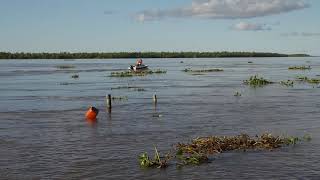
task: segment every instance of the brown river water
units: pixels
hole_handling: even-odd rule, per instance
[[[301,83],[297,83],[292,87],[273,84],[260,88],[249,87],[241,83],[252,75],[260,75],[272,81],[293,80],[299,75],[320,78],[320,59],[316,57],[300,58],[228,58],[206,59],[145,59],[144,63],[152,69],[167,69],[167,74],[156,74],[139,77],[118,78],[109,76],[111,72],[125,70],[135,59],[101,60],[0,60],[0,179],[320,179],[320,86]],[[237,135],[244,132],[252,136],[268,132],[278,135],[302,136],[309,133],[313,139],[309,142],[299,142],[296,146],[283,147],[274,151],[230,152],[210,156],[211,163],[179,168],[172,162],[167,169],[144,169],[139,167],[138,154],[145,152],[153,154],[153,145],[161,152],[169,151],[175,143],[188,141],[199,136],[220,135]],[[100,110],[97,122],[93,124],[86,121],[83,115],[91,104]],[[115,96],[127,96],[128,100],[114,101],[111,115],[106,110],[106,93]],[[181,71],[186,68],[198,69],[223,68],[224,72],[213,72],[195,75]],[[288,67],[293,65],[310,65],[313,69],[304,71],[289,71]],[[121,86],[133,86],[145,89],[145,91],[136,91],[132,89],[112,89]],[[74,65],[73,69],[57,69],[57,65]],[[153,93],[158,95],[158,105],[154,106],[152,100]],[[75,73],[80,75],[78,79],[70,78]],[[241,97],[233,96],[236,91],[242,93]]]

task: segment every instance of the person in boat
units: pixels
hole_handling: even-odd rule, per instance
[[[143,62],[141,58],[139,58],[136,62],[136,66],[139,66],[143,64]]]

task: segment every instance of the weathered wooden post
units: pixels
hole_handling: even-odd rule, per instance
[[[112,102],[111,94],[108,94],[106,98],[107,100],[107,108],[109,113],[110,113],[112,108],[112,105],[111,100]]]

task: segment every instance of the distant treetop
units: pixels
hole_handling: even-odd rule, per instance
[[[282,54],[276,53],[254,52],[228,52],[224,51],[222,52],[109,52],[105,53],[101,52],[86,53],[82,52],[76,53],[63,52],[57,53],[28,53],[20,52],[16,53],[4,52],[0,52],[0,59],[109,59],[132,58],[225,58],[230,57],[234,58],[239,57],[307,57],[311,55],[305,54]]]

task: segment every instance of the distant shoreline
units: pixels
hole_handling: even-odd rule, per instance
[[[106,53],[100,52],[87,53],[83,52],[75,53],[64,52],[56,53],[44,53],[46,52],[38,53],[32,53],[20,52],[16,53],[4,52],[0,52],[0,59],[117,59],[140,58],[234,58],[257,57],[312,57],[307,54],[286,54],[263,52],[231,52],[223,51],[221,52],[110,52]]]

